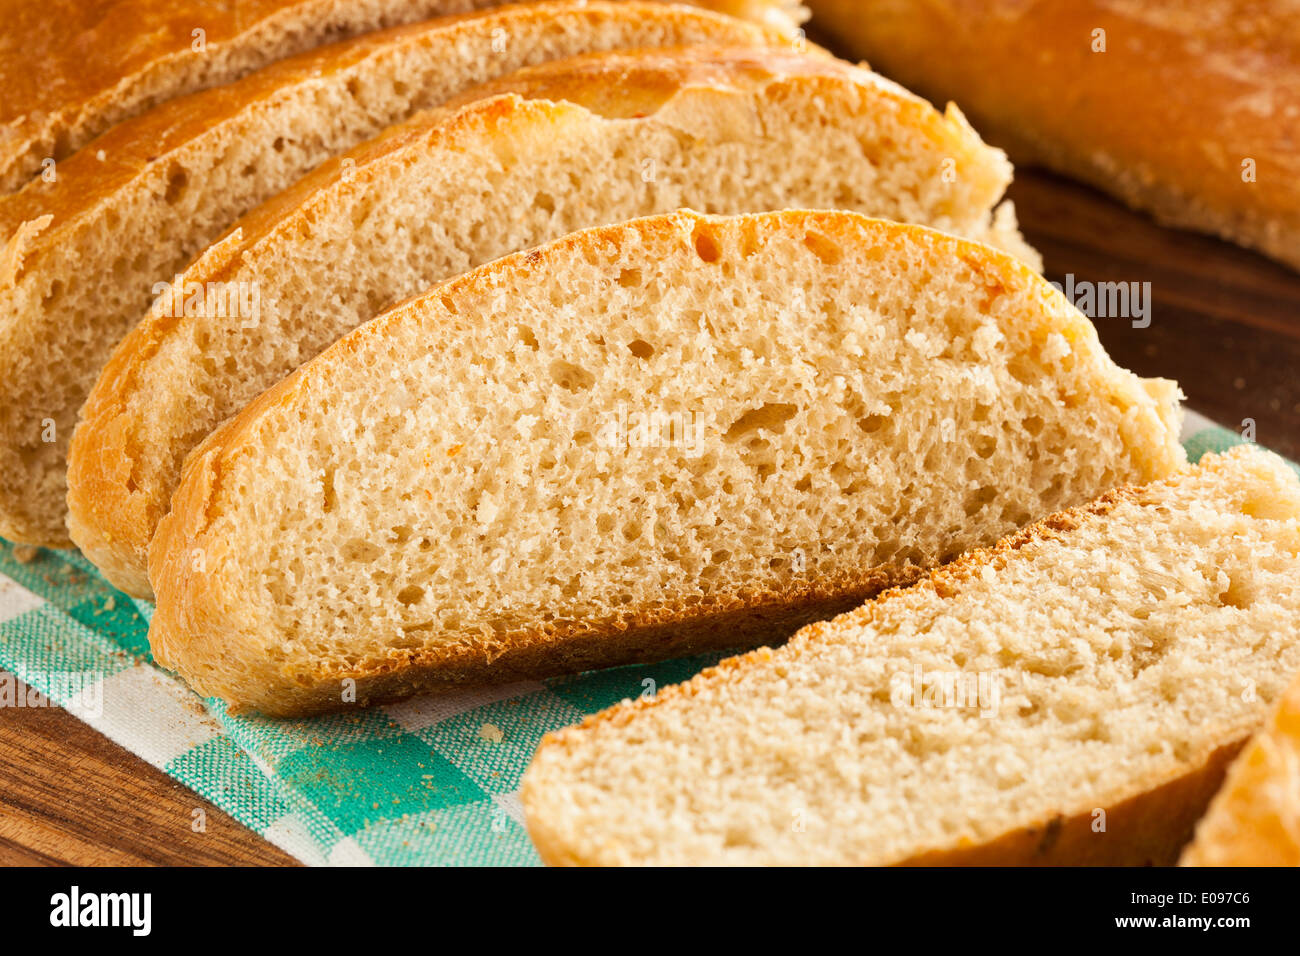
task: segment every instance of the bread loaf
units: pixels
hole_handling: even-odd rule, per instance
[[[6,27],[0,42],[0,193],[15,190],[50,161],[60,161],[112,126],[169,99],[228,83],[268,64],[324,44],[382,28],[499,5],[504,0],[264,0],[216,4],[204,0],[2,0],[0,16]],[[789,0],[684,0],[723,12],[748,17],[789,32],[805,12]]]
[[[931,230],[838,212],[793,211],[717,219],[684,212],[580,232],[444,282],[359,328],[247,406],[194,451],[150,551],[150,577],[158,597],[149,637],[156,660],[236,710],[291,716],[465,683],[503,682],[774,639],[1061,507],[1079,503],[1118,483],[1164,475],[1180,463],[1171,382],[1142,381],[1110,363],[1088,322],[1039,276],[1008,255]]]
[[[0,234],[9,240],[0,253],[0,311],[9,316],[0,331],[0,533],[10,539],[46,545],[67,545],[64,461],[77,412],[111,350],[172,278],[240,216],[285,188],[324,160],[370,138],[392,124],[520,66],[588,51],[704,42],[736,45],[789,44],[780,34],[719,14],[658,3],[567,3],[512,5],[475,15],[420,23],[320,49],[269,67],[231,86],[175,100],[117,127],[60,165],[55,183],[33,182],[17,194],[0,198]]]
[[[1246,746],[1228,771],[1227,779],[1196,828],[1195,838],[1182,854],[1181,863],[1187,866],[1300,866],[1300,678],[1295,679],[1275,705],[1267,723]]]
[[[1108,192],[1165,224],[1207,232],[1257,250],[1293,268],[1300,268],[1300,172],[1297,168],[1296,128],[1300,113],[1300,6],[1253,0],[1165,0],[1156,4],[1119,0],[810,0],[816,25],[888,75],[938,102],[954,100],[991,142],[1007,149],[1018,164],[1042,164]]]
[[[1241,743],[1256,729],[1300,663],[1294,625],[1300,610],[1300,480],[1277,456],[1245,446],[1160,482],[1111,492],[1088,506],[1065,512],[827,623],[810,625],[784,646],[729,659],[648,701],[626,702],[544,740],[522,782],[528,830],[545,862],[576,864],[1166,864],[1173,861]]]
[[[86,404],[71,452],[68,501],[71,537],[114,584],[135,595],[147,596],[146,553],[154,529],[165,512],[186,454],[218,423],[340,336],[399,299],[463,270],[576,229],[686,206],[721,214],[780,208],[840,206],[1026,248],[1006,216],[991,215],[1012,173],[1002,154],[986,148],[956,113],[942,116],[923,101],[866,71],[827,58],[777,51],[695,49],[598,55],[544,65],[471,92],[469,101],[420,117],[320,169],[243,220],[179,278],[178,289],[253,289],[259,296],[258,314],[183,314],[167,296],[119,346]]]

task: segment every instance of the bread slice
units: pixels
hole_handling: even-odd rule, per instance
[[[1276,704],[1266,724],[1246,746],[1228,771],[1227,779],[1196,828],[1195,838],[1181,855],[1182,866],[1300,866],[1300,680],[1298,676]]]
[[[60,161],[109,128],[171,98],[229,83],[270,63],[327,43],[386,27],[498,5],[506,0],[269,0],[217,4],[204,0],[12,0],[0,0],[0,19],[5,25],[4,43],[0,48],[0,193],[16,190],[49,159]],[[686,0],[721,12],[749,17],[789,31],[806,16],[795,0]]]
[[[648,701],[625,702],[544,739],[521,784],[528,830],[545,862],[575,864],[1126,864],[1172,862],[1237,751],[1300,665],[1295,625],[1300,609],[1300,481],[1280,458],[1244,446],[1156,483],[1114,491],[1081,508],[1064,512],[829,622],[810,625],[784,646],[729,659]]]
[[[321,169],[249,216],[179,278],[185,289],[244,288],[260,292],[259,320],[228,314],[177,316],[166,298],[120,345],[87,402],[71,453],[68,502],[71,537],[118,587],[145,597],[147,545],[170,500],[186,454],[219,422],[340,336],[399,299],[463,270],[576,229],[687,206],[718,213],[839,205],[881,216],[915,221],[1024,248],[1004,217],[990,217],[1012,173],[1001,154],[986,148],[955,112],[944,117],[919,99],[866,71],[833,60],[777,51],[697,49],[594,56],[542,66],[473,92],[471,101],[417,119]]]
[[[1296,160],[1296,126],[1300,111],[1300,4],[1252,0],[1184,0],[1156,3],[1075,0],[1011,3],[1006,0],[809,0],[818,34],[831,37],[887,75],[938,102],[955,99],[989,141],[1007,149],[1018,165],[1038,164],[1082,180],[1169,225],[1206,232],[1256,250],[1295,269],[1300,269],[1300,174]]]
[[[1144,382],[1109,362],[1091,325],[1039,276],[1006,254],[931,230],[838,212],[793,211],[717,219],[684,212],[580,232],[449,280],[362,326],[256,400],[196,448],[150,551],[150,575],[159,601],[149,635],[156,660],[238,712],[298,715],[470,682],[509,681],[786,637],[799,624],[836,612],[1055,509],[1084,501],[1116,483],[1166,474],[1181,462],[1170,382]]]
[[[118,127],[61,165],[55,183],[34,182],[17,195],[0,198],[0,234],[11,237],[0,257],[0,310],[10,317],[0,332],[0,533],[16,541],[66,546],[65,457],[76,414],[115,344],[145,314],[159,290],[241,215],[284,189],[325,159],[367,140],[392,124],[521,66],[592,50],[698,43],[790,45],[780,34],[723,15],[658,3],[567,3],[518,5],[467,17],[420,23],[323,49],[269,67],[234,85],[172,102]]]

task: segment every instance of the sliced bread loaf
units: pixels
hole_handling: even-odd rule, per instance
[[[580,228],[688,206],[710,212],[733,213],[798,206],[843,207],[1019,245],[1013,228],[991,214],[1011,175],[1004,156],[984,146],[957,114],[941,115],[928,104],[870,73],[828,58],[789,52],[696,49],[599,55],[540,66],[472,93],[472,101],[419,117],[320,169],[244,219],[177,280],[177,290],[245,289],[257,293],[257,315],[188,305],[166,295],[117,349],[86,404],[71,452],[68,502],[71,537],[117,586],[147,596],[146,554],[154,529],[165,512],[186,454],[219,422],[340,336],[399,299],[471,267]]]
[[[0,199],[0,236],[9,237],[0,259],[0,383],[0,535],[44,545],[66,545],[64,460],[76,414],[111,350],[148,309],[159,290],[241,215],[276,194],[329,157],[364,142],[394,123],[519,67],[587,51],[703,43],[789,45],[778,33],[720,14],[658,3],[561,3],[509,6],[485,13],[416,24],[324,48],[272,66],[236,84],[174,101],[120,125],[60,165],[55,183],[34,182],[20,192]]]
[[[324,44],[370,31],[429,18],[495,6],[509,0],[269,0],[215,4],[207,0],[0,0],[0,20],[6,25],[0,41],[0,193],[17,189],[48,160],[60,161],[113,125],[169,99],[228,83],[270,63]],[[804,16],[795,0],[684,0],[697,5],[758,20],[789,32]]]
[[[779,650],[763,649],[727,661],[649,701],[625,702],[544,740],[522,784],[528,830],[546,862],[575,864],[1136,864],[1173,862],[1232,758],[1300,667],[1300,480],[1279,458],[1245,447],[1154,484],[1111,492],[1086,507],[1067,511],[832,621],[807,627]]]
[[[1084,501],[1117,483],[1163,475],[1180,464],[1171,382],[1144,382],[1110,363],[1091,325],[1039,276],[1009,256],[936,231],[838,212],[794,211],[715,219],[684,212],[580,232],[446,281],[359,328],[256,400],[196,448],[149,554],[157,604],[149,635],[156,659],[235,710],[297,715],[467,682],[508,681],[784,637],[802,622],[842,609],[1055,509]]]
[[[1295,679],[1277,703],[1266,724],[1246,746],[1228,771],[1227,779],[1196,828],[1195,838],[1182,854],[1181,863],[1187,866],[1300,866],[1300,678]]]

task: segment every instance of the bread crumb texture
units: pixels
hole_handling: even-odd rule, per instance
[[[1017,236],[1005,213],[992,216],[1012,173],[1004,155],[983,144],[968,126],[871,73],[824,57],[771,49],[705,47],[596,54],[537,66],[476,90],[442,110],[423,114],[321,169],[249,217],[181,277],[183,286],[256,289],[259,304],[254,321],[238,310],[201,309],[181,317],[156,308],[123,342],[87,403],[71,457],[70,527],[75,541],[117,585],[144,596],[147,545],[171,498],[185,457],[212,428],[351,329],[434,282],[579,229],[687,207],[722,215],[794,207],[846,209],[1008,243]]]
[[[77,414],[111,352],[165,287],[240,216],[277,195],[330,158],[483,82],[528,65],[596,50],[718,43],[740,46],[785,43],[777,33],[705,10],[643,3],[519,5],[407,26],[302,53],[227,85],[166,103],[105,133],[91,146],[60,161],[54,181],[36,180],[16,194],[0,197],[0,414],[0,533],[12,539],[51,546],[67,546],[64,460]],[[247,323],[254,286],[243,275],[228,288],[240,292],[233,302],[213,302],[213,285],[200,286],[214,311]],[[195,309],[192,283],[210,283],[214,277],[189,274],[182,296],[184,308]],[[105,542],[88,534],[92,560]],[[214,47],[206,61],[210,67],[227,52]]]
[[[550,862],[704,864],[888,864],[967,851],[1037,827],[1045,843],[1082,817],[1081,845],[1097,846],[1108,834],[1087,826],[1109,810],[1112,832],[1124,806],[1190,777],[1256,728],[1300,664],[1295,627],[1300,600],[1300,480],[1279,458],[1246,446],[1163,481],[1110,494],[1091,506],[1064,514],[827,623],[807,627],[782,648],[733,658],[646,703],[625,703],[544,740],[523,783],[529,831]],[[1000,686],[1000,695],[966,706],[938,694],[920,704],[908,693],[917,675],[979,675]],[[1147,809],[1143,827],[1159,829],[1163,818],[1185,811],[1172,803]]]
[[[934,231],[837,212],[790,212],[730,218],[681,213],[578,233],[452,279],[358,329],[252,404],[195,451],[151,552],[151,576],[159,601],[150,636],[157,656],[203,692],[263,711],[291,713],[344,678],[409,673],[455,652],[498,664],[492,677],[519,678],[506,665],[509,653],[527,643],[635,641],[640,626],[719,620],[738,610],[838,597],[856,599],[1118,484],[1163,475],[1183,462],[1167,383],[1143,382],[1109,362],[1090,324],[1041,278],[1008,256]],[[707,641],[733,647],[747,639],[743,629],[714,628]]]

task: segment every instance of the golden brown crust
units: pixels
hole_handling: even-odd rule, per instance
[[[1257,0],[1178,0],[1154,4],[1133,0],[812,0],[814,25],[872,61],[878,69],[933,99],[956,101],[990,142],[1008,149],[1017,164],[1040,163],[1101,188],[1166,224],[1214,233],[1300,269],[1300,178],[1297,174],[1295,130],[1300,108],[1300,15],[1294,6]],[[1096,30],[1105,30],[1105,51],[1094,51]],[[1243,175],[1247,159],[1256,164],[1253,181]]]
[[[905,582],[921,572],[882,567],[870,570],[849,587],[811,589],[801,594],[760,594],[738,600],[734,610],[705,614],[682,612],[674,617],[641,616],[609,627],[574,626],[566,629],[520,631],[503,635],[493,645],[455,644],[436,654],[391,659],[382,671],[319,672],[309,686],[265,688],[261,697],[253,694],[229,707],[230,713],[257,713],[272,717],[300,717],[399,700],[423,693],[547,678],[620,665],[646,664],[713,651],[731,650],[783,641],[806,624],[852,609],[882,590]],[[355,681],[355,696],[344,703],[342,693],[344,679]]]
[[[606,118],[639,118],[655,113],[674,96],[691,87],[744,91],[758,90],[775,82],[806,81],[848,81],[860,84],[874,84],[898,95],[890,101],[898,110],[910,110],[909,118],[924,128],[940,125],[942,117],[926,102],[867,70],[831,57],[819,47],[805,43],[798,49],[776,45],[747,48],[676,50],[613,51],[594,53],[560,63],[548,63],[526,68],[490,82],[445,105],[449,110],[491,96],[513,94],[529,99],[565,100]]]
[[[242,0],[218,5],[202,0],[51,0],[4,0],[0,12],[8,40],[0,54],[0,193],[16,189],[39,168],[44,157],[61,160],[110,127],[168,99],[228,83],[267,64],[337,40],[373,30],[494,5],[500,0]],[[793,28],[799,10],[780,0],[684,0],[788,29]]]
[[[1168,780],[1146,782],[1134,796],[1108,807],[1082,808],[1006,834],[989,843],[926,853],[897,865],[912,866],[1172,866],[1246,738],[1228,741],[1179,776]]]
[[[175,99],[114,127],[58,165],[58,189],[49,189],[39,180],[10,196],[0,196],[0,235],[7,239],[24,223],[49,214],[55,229],[65,229],[93,210],[97,202],[137,180],[144,170],[165,161],[171,153],[287,89],[349,71],[377,53],[438,42],[463,42],[462,33],[517,32],[561,14],[598,25],[601,21],[653,15],[669,23],[713,23],[719,42],[738,44],[746,33],[752,35],[752,43],[786,43],[779,33],[748,24],[739,24],[704,10],[677,9],[663,4],[630,0],[597,2],[575,9],[570,2],[512,4],[482,13],[448,17],[397,27],[318,48],[268,66],[234,84]],[[0,284],[8,273],[0,269]]]
[[[407,148],[458,147],[521,118],[534,115],[539,124],[565,110],[553,100],[585,100],[617,116],[664,101],[667,91],[696,87],[725,91],[779,83],[797,84],[834,95],[847,78],[879,94],[882,100],[950,149],[983,150],[982,143],[954,118],[937,113],[923,101],[872,74],[823,56],[806,56],[783,49],[699,48],[649,54],[600,54],[535,67],[468,95],[456,104],[428,112],[325,164],[240,220],[228,234],[186,272],[183,282],[228,282],[229,272],[271,234],[293,236],[321,204],[334,201],[346,168],[348,189],[361,191]],[[115,349],[82,411],[69,458],[70,522],[78,545],[115,585],[142,598],[152,594],[145,571],[149,542],[165,510],[170,493],[138,475],[138,421],[128,406],[148,365],[172,335],[183,334],[187,319],[155,312],[145,317]],[[1000,181],[977,185],[989,192],[990,205],[1001,191]],[[1080,318],[1079,334],[1095,335],[1085,321]],[[539,98],[522,104],[519,95]]]
[[[1246,739],[1227,732],[1214,750],[1188,760],[1182,773],[1165,779],[1144,781],[1131,796],[1109,806],[1064,808],[1060,814],[983,843],[931,851],[903,861],[898,865],[1171,865]],[[1109,513],[1123,501],[1137,499],[1147,486],[1122,486],[1082,506],[1050,515],[989,547],[970,551],[953,562],[923,574],[915,583],[884,591],[864,605],[837,618],[811,624],[794,635],[781,654],[815,652],[818,641],[844,628],[868,622],[889,602],[904,599],[913,588],[925,588],[943,595],[959,591],[964,583],[1034,542],[1053,540]],[[654,698],[625,701],[543,738],[520,788],[528,831],[544,861],[551,865],[599,865],[602,861],[579,858],[560,836],[549,831],[538,793],[546,788],[534,772],[547,750],[568,751],[581,745],[586,732],[603,725],[624,726],[646,709],[664,706],[677,699],[707,693],[715,682],[731,680],[772,659],[770,647],[724,660],[686,682],[661,689]],[[1255,453],[1245,445],[1218,457],[1224,462]],[[1185,469],[1154,485],[1175,484],[1186,473]],[[1105,832],[1094,831],[1094,823],[1105,820]]]
[[[1195,837],[1180,859],[1183,866],[1300,866],[1300,677],[1295,678],[1275,707],[1267,723],[1247,745],[1227,773],[1227,780],[1196,829]]]
[[[333,365],[347,363],[371,338],[381,341],[412,312],[444,309],[443,301],[485,295],[506,275],[518,278],[553,268],[550,262],[584,251],[615,247],[630,229],[640,233],[645,243],[711,234],[724,246],[723,231],[744,231],[744,245],[760,246],[770,234],[809,227],[845,245],[868,243],[881,251],[923,242],[938,255],[954,255],[985,264],[1007,288],[1019,282],[1051,289],[1024,265],[985,246],[920,227],[875,220],[847,212],[791,210],[737,218],[712,218],[685,211],[572,233],[539,249],[515,254],[437,285],[363,325],[262,394],[212,434],[188,457],[169,513],[160,521],[149,551],[149,576],[159,600],[149,633],[156,659],[191,680],[204,662],[219,661],[230,680],[218,688],[198,680],[200,693],[221,695],[239,707],[289,714],[301,707],[315,709],[337,695],[338,681],[347,676],[366,683],[370,697],[388,696],[405,675],[420,674],[421,686],[430,686],[436,673],[485,675],[494,680],[516,679],[546,659],[552,647],[568,643],[572,654],[611,665],[645,639],[664,640],[658,628],[682,628],[689,620],[682,612],[655,619],[643,617],[588,634],[579,631],[512,635],[508,644],[461,649],[418,660],[406,654],[379,673],[320,674],[302,686],[287,678],[270,662],[242,654],[269,625],[270,611],[255,607],[256,596],[243,591],[232,597],[222,588],[240,588],[221,573],[224,561],[239,562],[222,536],[209,533],[210,517],[223,509],[222,482],[239,458],[258,455],[258,431],[274,427],[274,415],[314,401],[329,385]],[[788,593],[739,595],[718,613],[767,615],[783,606],[796,614],[854,600],[897,579],[908,580],[909,571],[874,568],[845,581],[826,581]],[[507,650],[520,656],[517,670],[486,669],[487,660],[502,660]],[[706,637],[690,637],[679,649],[736,645],[730,637],[709,644]],[[1079,316],[1076,327],[1063,325],[1067,333],[1095,337],[1095,330]],[[190,557],[197,549],[207,556],[202,573],[194,569]],[[697,622],[701,632],[715,626],[716,618]],[[579,646],[589,636],[595,642],[589,650]],[[624,642],[611,641],[626,629]]]
[[[1243,741],[1238,739],[1217,749],[1202,762],[1179,777],[1158,784],[1110,807],[1086,808],[1002,835],[990,842],[923,854],[892,865],[912,867],[920,866],[1171,866],[1190,836],[1198,818],[1215,793]],[[551,866],[596,866],[600,861],[580,858],[564,840],[549,829],[545,816],[528,810],[536,805],[529,778],[525,777],[521,796],[526,815],[528,833],[544,864]]]

